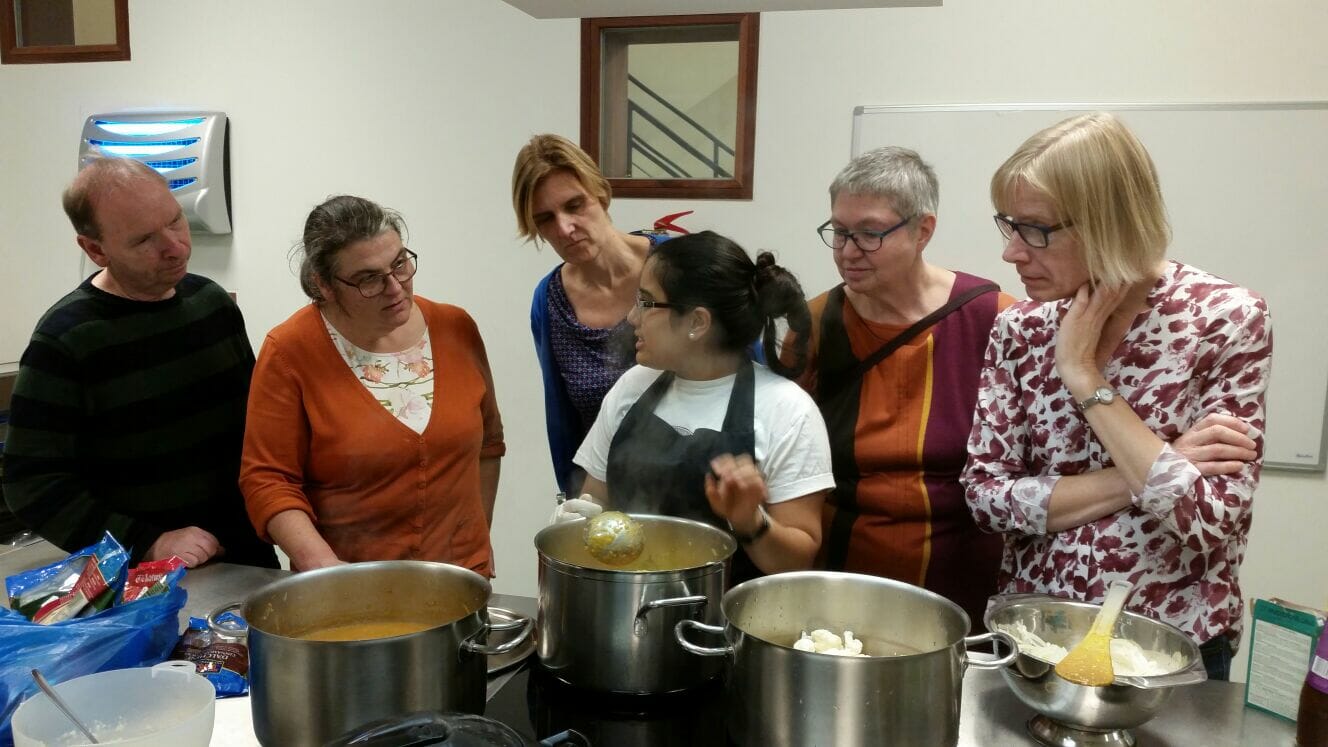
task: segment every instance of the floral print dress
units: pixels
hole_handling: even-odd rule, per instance
[[[367,351],[355,345],[344,337],[324,317],[324,323],[340,355],[367,390],[388,412],[417,433],[423,433],[431,418],[434,387],[434,361],[427,331],[417,343],[406,350],[392,353],[378,353]]]
[[[1006,536],[999,584],[1003,593],[1035,592],[1099,602],[1111,580],[1127,578],[1136,585],[1128,608],[1177,626],[1200,644],[1224,633],[1237,641],[1244,609],[1237,574],[1245,552],[1263,451],[1264,401],[1272,365],[1271,321],[1263,298],[1198,269],[1171,262],[1148,296],[1149,310],[1138,316],[1103,372],[1109,383],[1152,431],[1167,443],[1152,467],[1142,494],[1132,496],[1132,507],[1080,526],[1050,534],[1046,526],[1050,495],[1059,478],[1112,467],[1112,459],[1092,431],[1057,372],[1054,357],[1058,326],[1070,302],[1018,302],[997,317],[987,350],[963,480],[970,509],[979,528]],[[1209,413],[1227,413],[1254,427],[1258,459],[1233,475],[1206,477],[1170,444]]]

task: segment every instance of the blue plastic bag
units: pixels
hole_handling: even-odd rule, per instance
[[[18,706],[38,689],[30,674],[31,669],[38,668],[51,683],[60,683],[73,678],[101,671],[151,665],[165,660],[180,636],[179,613],[187,599],[187,592],[178,586],[165,594],[142,598],[130,604],[110,608],[90,617],[73,619],[51,625],[37,625],[12,610],[0,609],[0,747],[12,745],[11,719]]]

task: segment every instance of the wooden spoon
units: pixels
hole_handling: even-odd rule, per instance
[[[1128,581],[1120,580],[1112,583],[1089,632],[1055,667],[1056,674],[1070,682],[1093,687],[1110,685],[1115,680],[1111,657],[1110,644],[1116,620],[1133,588],[1133,584]]]

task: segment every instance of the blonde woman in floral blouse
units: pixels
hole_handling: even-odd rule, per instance
[[[312,302],[269,333],[260,351],[251,386],[240,481],[249,515],[260,536],[282,546],[296,571],[361,560],[419,559],[449,562],[493,575],[489,530],[504,447],[503,432],[484,346],[473,320],[459,307],[433,302],[412,293],[418,257],[403,244],[404,223],[398,214],[363,198],[339,195],[314,208],[306,222],[302,245],[301,285]]]
[[[1178,627],[1199,643],[1211,677],[1225,680],[1241,628],[1242,601],[1239,580],[1263,451],[1264,397],[1271,369],[1271,324],[1263,298],[1203,271],[1165,258],[1170,233],[1155,168],[1144,147],[1119,120],[1100,112],[1066,120],[1029,138],[995,173],[991,187],[997,225],[1008,241],[1002,257],[1016,267],[1030,297],[998,315],[988,345],[964,479],[968,503],[980,528],[1006,536],[1000,583],[1005,593],[1035,592],[1099,602],[1109,582],[1124,577],[1136,584],[1129,608]]]

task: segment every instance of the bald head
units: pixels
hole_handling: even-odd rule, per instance
[[[95,239],[101,239],[101,230],[96,214],[96,206],[106,194],[113,190],[138,184],[146,184],[166,186],[166,181],[156,170],[133,158],[102,157],[93,160],[83,167],[63,193],[63,207],[77,233]]]

